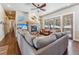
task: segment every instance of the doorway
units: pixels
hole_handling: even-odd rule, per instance
[[[14,32],[14,20],[10,20],[10,32]]]

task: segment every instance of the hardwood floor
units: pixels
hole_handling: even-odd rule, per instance
[[[0,47],[8,45],[8,48],[7,55],[20,55],[21,54],[16,40],[15,36],[13,32],[9,33],[8,33],[3,40],[3,41],[0,42]],[[74,41],[69,39],[68,49],[67,54],[68,55],[79,55],[79,42]],[[1,52],[1,51],[0,50],[0,52]]]
[[[15,36],[13,32],[9,33],[8,33],[3,40],[3,41],[0,42],[0,47],[7,45],[8,45],[8,48],[7,55],[16,55],[20,54],[20,51],[16,40]]]
[[[69,40],[68,49],[68,55],[79,55],[79,42],[71,40]]]

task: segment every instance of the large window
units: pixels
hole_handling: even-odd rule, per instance
[[[56,17],[54,17],[45,21],[45,23],[46,27],[50,29],[51,30],[55,30],[57,32],[63,31],[68,33],[71,38],[73,35],[73,14],[65,14],[67,15],[63,15]]]
[[[71,21],[73,17],[73,15],[71,14],[67,14],[69,15],[65,15],[64,14],[63,19],[64,26],[71,25]]]
[[[53,17],[54,23],[54,25],[59,26],[60,26],[60,17],[55,17],[54,19]]]
[[[54,17],[53,20],[54,24],[52,25],[54,25],[54,29],[56,32],[60,32],[61,30],[61,21],[60,23],[61,20],[59,15],[58,17]]]
[[[51,30],[56,30],[57,32],[60,31],[61,27],[60,19],[61,21],[60,16],[57,17],[51,18],[52,19],[47,19],[45,22],[45,28],[49,28]]]
[[[69,35],[69,37],[72,37],[73,35],[73,21],[72,23],[73,19],[73,14],[66,14],[68,15],[64,15],[63,18],[63,29],[65,33],[66,31]]]

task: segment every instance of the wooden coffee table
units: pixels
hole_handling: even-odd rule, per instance
[[[32,39],[35,39],[37,37],[41,37],[46,35],[42,35],[39,33],[37,34],[32,34]]]
[[[53,32],[48,31],[50,30],[44,29],[40,31],[40,35],[42,35],[47,36],[51,34]]]

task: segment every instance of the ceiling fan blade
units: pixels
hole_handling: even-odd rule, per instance
[[[46,6],[46,3],[42,4],[39,8],[42,8]]]
[[[32,5],[38,8],[33,2]]]
[[[38,8],[41,9],[39,10],[46,11],[45,9]]]
[[[35,8],[31,10],[35,10],[37,8],[41,10],[44,11],[45,11],[45,9],[41,9],[47,5],[45,4],[47,3],[45,3],[40,6],[39,5],[38,3],[38,7],[36,4],[32,3],[32,5],[36,7],[36,8]]]

